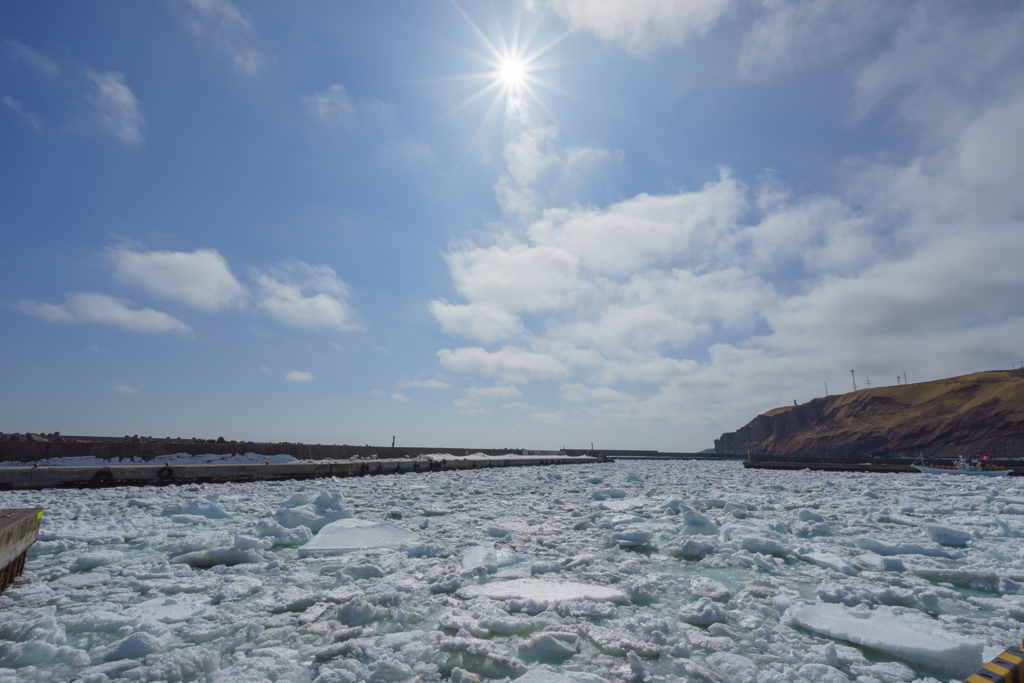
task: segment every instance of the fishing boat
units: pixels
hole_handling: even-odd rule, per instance
[[[973,475],[995,477],[1007,476],[1012,473],[1012,469],[983,468],[980,462],[972,462],[962,455],[960,455],[953,462],[953,467],[946,468],[925,466],[916,462],[911,465],[920,472],[926,474],[942,474]]]

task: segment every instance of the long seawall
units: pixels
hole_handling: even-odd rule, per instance
[[[318,462],[313,461],[255,464],[149,464],[70,466],[0,466],[0,490],[26,490],[50,488],[93,488],[123,486],[173,485],[306,479],[403,474],[510,467],[585,464],[598,464],[606,460],[584,456],[516,456],[504,458],[499,456],[491,458],[460,458],[438,461],[403,459],[386,459]]]

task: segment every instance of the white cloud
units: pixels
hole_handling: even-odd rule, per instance
[[[499,407],[502,409],[529,409],[530,407],[527,403],[521,402],[512,402],[503,404]]]
[[[246,294],[245,288],[239,283],[231,272],[226,261],[216,250],[208,249],[191,252],[149,251],[136,251],[122,245],[109,250],[107,255],[115,267],[114,277],[126,284],[139,287],[153,296],[182,303],[200,310],[212,312],[240,303]]]
[[[254,75],[261,69],[265,61],[263,56],[253,43],[255,36],[254,26],[251,16],[239,9],[229,0],[188,0],[188,4],[191,8],[191,27],[196,36],[202,36],[219,49],[229,54],[236,69],[248,75]]]
[[[522,332],[522,324],[518,316],[492,305],[476,303],[460,305],[435,300],[430,302],[429,309],[439,323],[444,333],[465,336],[485,343],[489,343],[514,336]]]
[[[560,411],[539,411],[528,414],[528,418],[536,422],[549,425],[560,425],[566,422],[564,414]]]
[[[443,367],[458,372],[469,373],[474,372],[486,377],[495,377],[508,381],[528,382],[531,378],[542,379],[567,376],[569,372],[568,368],[556,358],[547,354],[531,352],[517,347],[507,346],[498,351],[490,352],[478,347],[438,350],[438,356]]]
[[[556,126],[542,127],[529,125],[529,111],[524,102],[512,96],[507,103],[506,119],[512,126],[512,135],[502,149],[507,168],[494,186],[496,198],[504,214],[517,223],[525,223],[537,217],[543,205],[554,200],[575,201],[586,194],[587,182],[605,166],[623,161],[622,153],[594,147],[572,147],[562,152],[554,147],[558,136]]]
[[[819,64],[823,61],[849,52],[861,46],[877,32],[890,27],[899,17],[910,3],[903,0],[860,0],[856,2],[841,0],[761,0],[762,12],[753,22],[743,39],[738,57],[738,70],[742,77],[763,81],[777,73],[808,65]]]
[[[360,123],[375,125],[392,123],[397,118],[397,107],[393,104],[374,98],[355,100],[341,84],[332,84],[325,91],[302,97],[302,101],[309,115],[315,120],[324,125],[343,124],[349,127],[353,127]]]
[[[292,383],[308,383],[314,381],[314,375],[310,372],[294,370],[288,373],[285,377],[286,381]]]
[[[113,391],[127,395],[137,395],[141,393],[141,390],[136,386],[126,383],[118,381],[114,381],[110,383]]]
[[[323,123],[342,122],[350,122],[354,120],[357,112],[355,102],[342,85],[336,84],[328,87],[326,91],[317,93],[301,98],[310,116]]]
[[[29,124],[36,133],[42,133],[44,128],[44,121],[39,115],[29,111],[24,110],[22,102],[16,100],[9,96],[5,96],[1,99],[7,107],[18,115],[22,116]]]
[[[606,402],[636,401],[636,397],[628,393],[617,391],[608,387],[591,387],[577,383],[568,383],[562,385],[560,389],[564,400],[572,402],[587,402],[591,401]]]
[[[17,40],[7,39],[6,43],[10,52],[15,59],[23,62],[31,66],[45,76],[51,78],[55,78],[62,74],[62,69],[53,59],[30,48]]]
[[[619,43],[633,54],[645,55],[662,46],[683,44],[692,37],[701,36],[708,32],[729,7],[731,0],[548,0],[548,4],[574,28],[590,30],[600,39]]]
[[[414,380],[399,382],[399,386],[404,386],[431,389],[446,389],[451,388],[452,384],[435,379],[429,379],[425,380]]]
[[[124,300],[98,293],[82,293],[69,295],[64,305],[42,304],[26,300],[21,302],[21,308],[35,317],[48,322],[86,322],[111,325],[129,331],[153,334],[168,333],[189,335],[193,332],[190,327],[172,316],[149,308],[137,309],[130,309]]]
[[[697,449],[769,408],[823,395],[825,380],[833,394],[848,386],[850,368],[882,385],[903,369],[919,381],[1011,364],[1024,331],[1024,271],[1019,266],[1024,247],[1024,81],[1019,77],[1024,60],[1024,9],[1003,7],[983,16],[943,4],[917,4],[888,41],[876,37],[895,21],[890,15],[858,20],[862,44],[815,45],[809,33],[858,11],[811,0],[774,19],[785,29],[774,62],[746,75],[759,78],[802,65],[789,51],[806,45],[818,59],[845,51],[875,51],[849,70],[854,117],[891,105],[891,117],[916,135],[917,150],[898,158],[875,150],[837,165],[835,192],[803,195],[786,188],[783,172],[767,173],[753,189],[727,171],[702,187],[661,195],[643,194],[605,206],[552,205],[541,194],[521,230],[502,225],[480,242],[454,244],[446,257],[458,300],[431,307],[445,332],[475,338],[482,346],[439,350],[439,363],[449,371],[513,382],[558,378],[566,410],[531,408],[518,400],[504,406],[532,410],[531,419],[547,424],[629,427],[635,436],[688,434],[686,447]],[[556,135],[545,129],[530,139],[543,141],[533,149],[506,154],[508,182],[549,172],[569,156],[555,147]],[[466,395],[457,408],[476,408],[482,399]]]
[[[513,398],[518,398],[522,396],[521,392],[513,385],[498,385],[490,387],[470,387],[465,390],[465,394],[467,399],[475,401],[492,400],[507,400]]]
[[[86,73],[95,88],[89,93],[88,98],[92,106],[95,119],[100,128],[129,147],[135,147],[143,142],[146,123],[141,104],[126,84],[124,77],[120,72],[114,71],[101,73],[89,69]]]
[[[546,245],[531,246],[520,244],[482,248],[468,245],[461,245],[446,255],[447,260],[456,290],[472,302],[491,306],[512,313],[561,309],[574,303],[579,295],[579,257],[564,250]],[[501,317],[492,312],[490,319],[492,323],[486,329],[492,334],[501,329],[513,330],[510,317]],[[464,334],[467,327],[458,329]]]
[[[467,416],[472,417],[489,414],[489,410],[482,408],[479,407],[466,410],[460,411],[460,414]]]
[[[409,402],[410,400],[408,397],[398,392],[393,392],[390,397],[391,399],[397,402]]]
[[[283,324],[306,329],[328,328],[342,330],[353,330],[361,328],[353,311],[346,300],[349,295],[348,288],[331,267],[324,264],[312,265],[292,258],[270,269],[267,273],[254,269],[252,273],[260,291],[258,306]]]

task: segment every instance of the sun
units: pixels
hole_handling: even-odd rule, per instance
[[[500,77],[504,84],[509,88],[514,89],[518,88],[524,84],[526,79],[526,67],[522,60],[514,58],[503,60],[500,70]]]

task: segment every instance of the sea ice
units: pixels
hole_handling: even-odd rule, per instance
[[[464,599],[484,597],[494,600],[525,599],[550,604],[556,602],[577,600],[602,601],[616,603],[628,603],[628,596],[618,589],[605,586],[550,580],[524,578],[506,581],[492,581],[484,584],[467,586],[457,591],[457,595]]]
[[[306,496],[298,497],[294,496],[283,504],[273,515],[274,520],[282,526],[288,529],[306,525],[314,534],[318,532],[326,525],[339,520],[351,518],[353,513],[345,507],[343,495],[339,491],[329,490],[322,493],[310,502],[299,502],[305,500]]]
[[[300,558],[343,553],[372,548],[389,547],[396,548],[406,543],[414,542],[419,538],[417,534],[404,528],[388,522],[349,518],[332,522],[322,527],[314,538],[297,550]]]
[[[887,653],[913,663],[935,669],[951,676],[966,677],[982,666],[983,643],[951,632],[941,623],[916,610],[880,606],[872,610],[864,606],[849,608],[840,605],[818,604],[814,605],[795,605],[787,610],[784,616],[786,623],[794,624],[823,635],[844,640]]]
[[[315,683],[382,681],[481,683],[497,678],[556,683],[691,681],[724,683],[755,678],[760,683],[827,682],[930,683],[953,676],[950,663],[965,656],[971,667],[1017,641],[1024,616],[1024,547],[1015,543],[1024,506],[1024,482],[1008,478],[997,486],[957,477],[746,470],[735,462],[636,462],[566,467],[437,471],[416,475],[214,485],[0,492],[0,508],[41,506],[47,509],[22,577],[0,596],[0,682],[238,681],[297,680]],[[629,495],[594,500],[593,490],[619,490]]]

